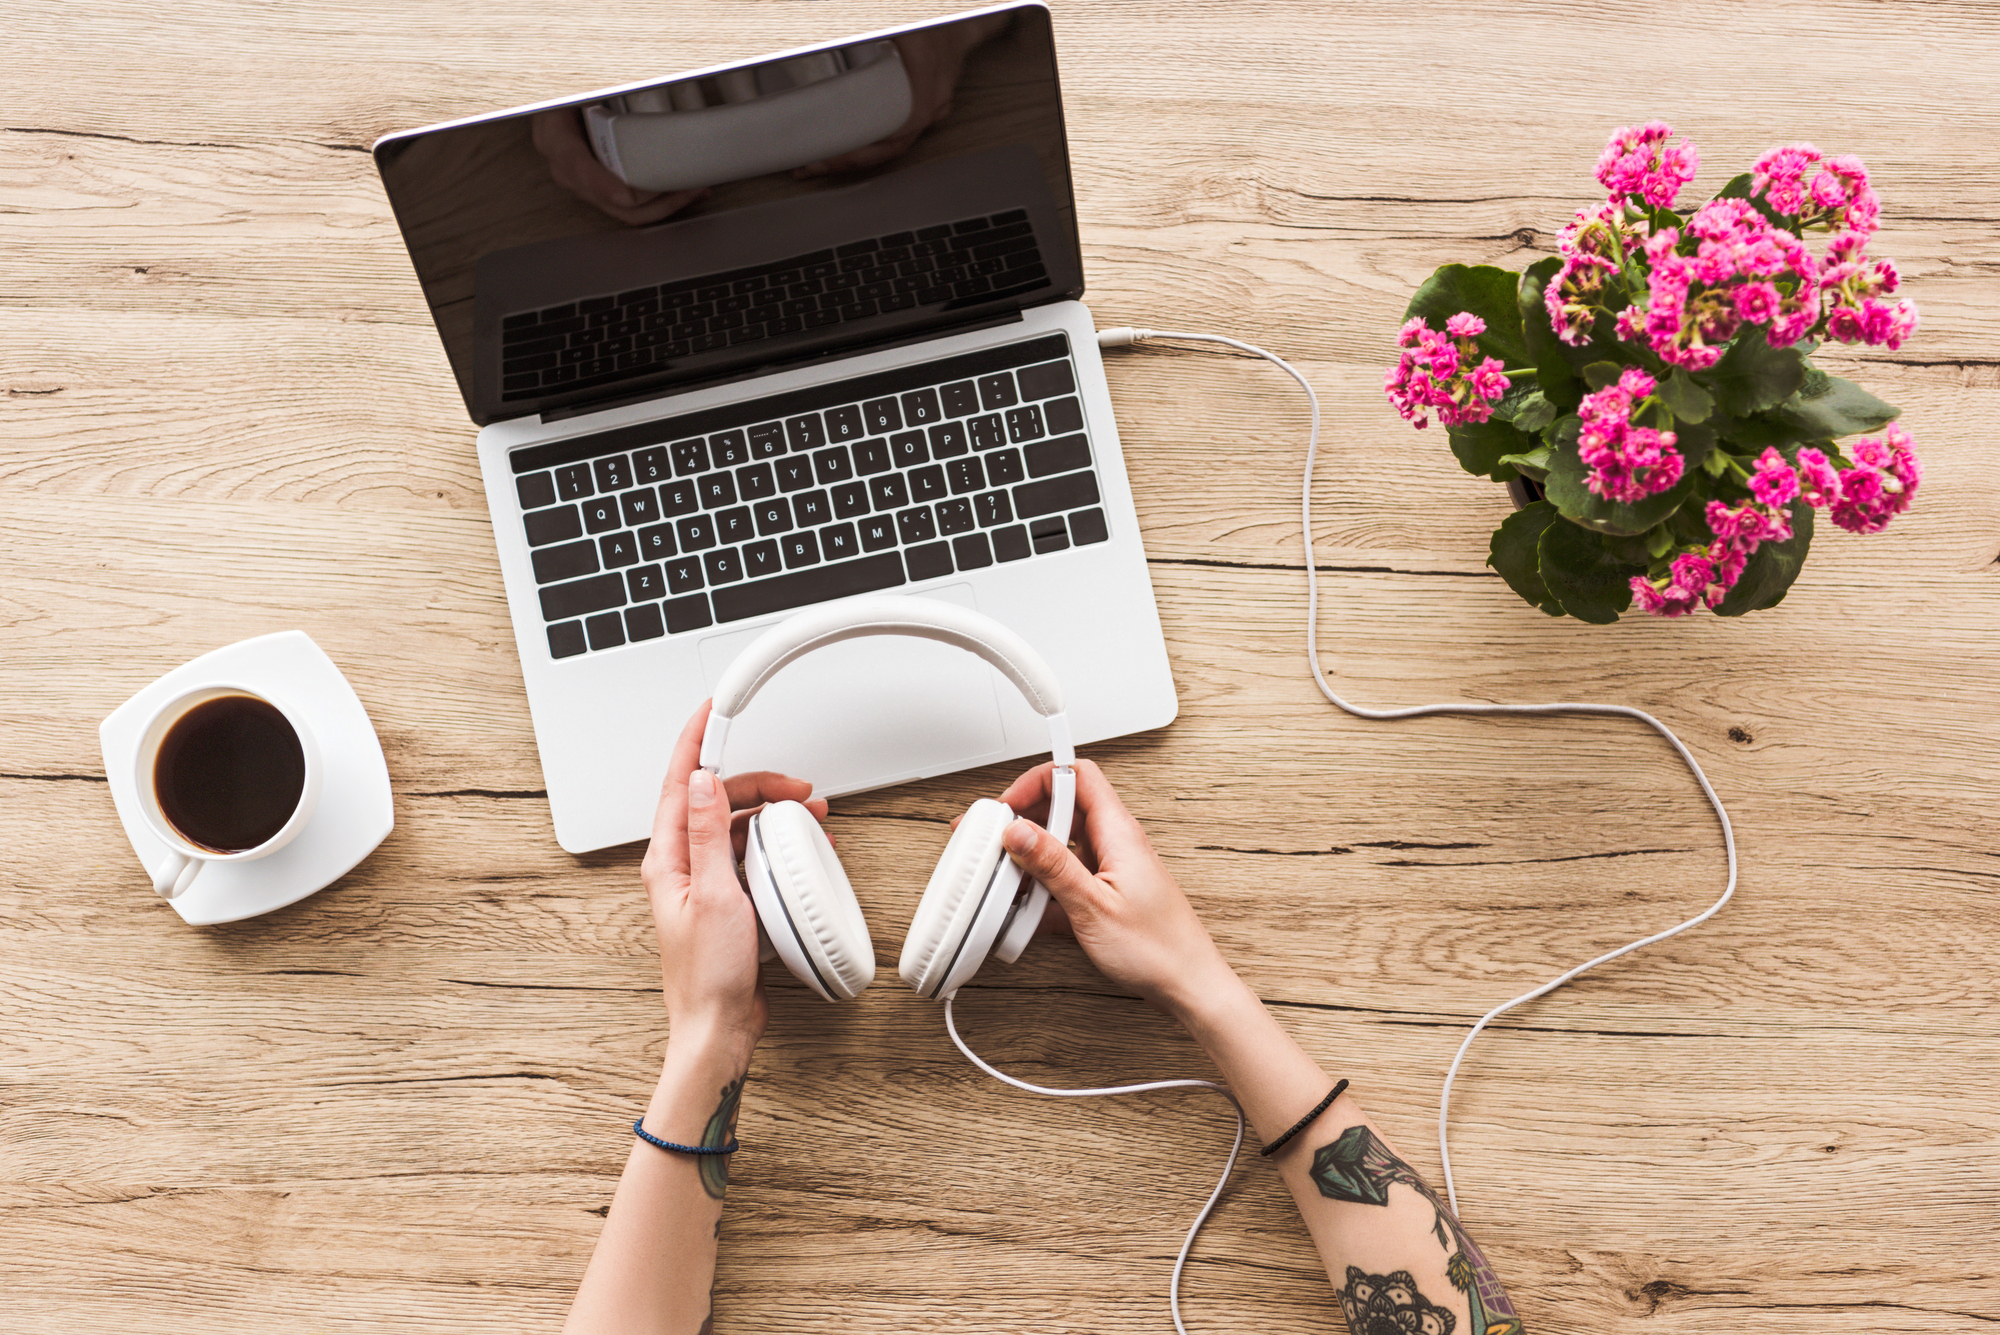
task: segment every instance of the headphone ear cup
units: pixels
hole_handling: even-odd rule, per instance
[[[1000,837],[1015,815],[1005,803],[983,798],[971,806],[950,839],[915,911],[899,962],[899,976],[923,996],[938,996],[939,986],[963,964],[980,962],[961,959],[968,938],[989,914],[980,914],[998,866],[1007,859]]]
[[[854,998],[874,980],[875,966],[873,943],[854,891],[823,830],[805,807],[793,801],[769,804],[751,820],[745,867],[762,924],[776,951],[794,974],[828,1001]]]

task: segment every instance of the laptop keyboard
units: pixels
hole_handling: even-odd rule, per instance
[[[510,456],[552,658],[563,658],[1101,542],[1109,536],[1066,336],[1058,334],[665,420],[517,450]]]
[[[600,386],[656,372],[674,361],[736,345],[927,305],[971,305],[1035,290],[1049,280],[1025,209],[856,241],[777,262],[584,299],[506,316],[502,320],[502,400],[515,400]]]

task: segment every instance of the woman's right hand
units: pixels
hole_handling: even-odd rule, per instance
[[[1240,984],[1184,894],[1152,848],[1146,834],[1094,762],[1076,762],[1076,823],[1073,853],[1037,822],[1047,819],[1053,763],[1044,764],[1018,778],[1000,799],[1022,815],[1005,830],[1004,844],[1015,860],[1049,889],[1086,954],[1106,976],[1179,1018],[1185,1018],[1195,1003]]]

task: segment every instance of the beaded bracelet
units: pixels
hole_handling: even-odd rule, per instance
[[[640,1139],[663,1150],[698,1156],[708,1156],[732,1154],[740,1148],[740,1142],[734,1137],[725,1145],[715,1147],[682,1145],[656,1137],[643,1129],[643,1117],[633,1122],[633,1131]]]
[[[1349,1087],[1349,1080],[1343,1079],[1310,1111],[1289,1129],[1260,1151],[1261,1156],[1268,1157],[1276,1153],[1314,1121]]]

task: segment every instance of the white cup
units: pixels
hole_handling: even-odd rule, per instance
[[[319,799],[323,769],[315,740],[299,713],[269,693],[223,680],[190,688],[158,708],[145,725],[137,751],[135,785],[142,814],[157,837],[168,847],[172,856],[154,876],[155,893],[170,900],[186,892],[204,865],[213,862],[246,862],[272,854],[290,843],[308,823]],[[290,725],[300,744],[304,762],[304,779],[298,802],[286,822],[276,833],[254,847],[233,851],[216,849],[193,842],[173,825],[160,804],[156,774],[160,748],[174,725],[195,708],[210,701],[231,696],[251,697],[275,708]]]

